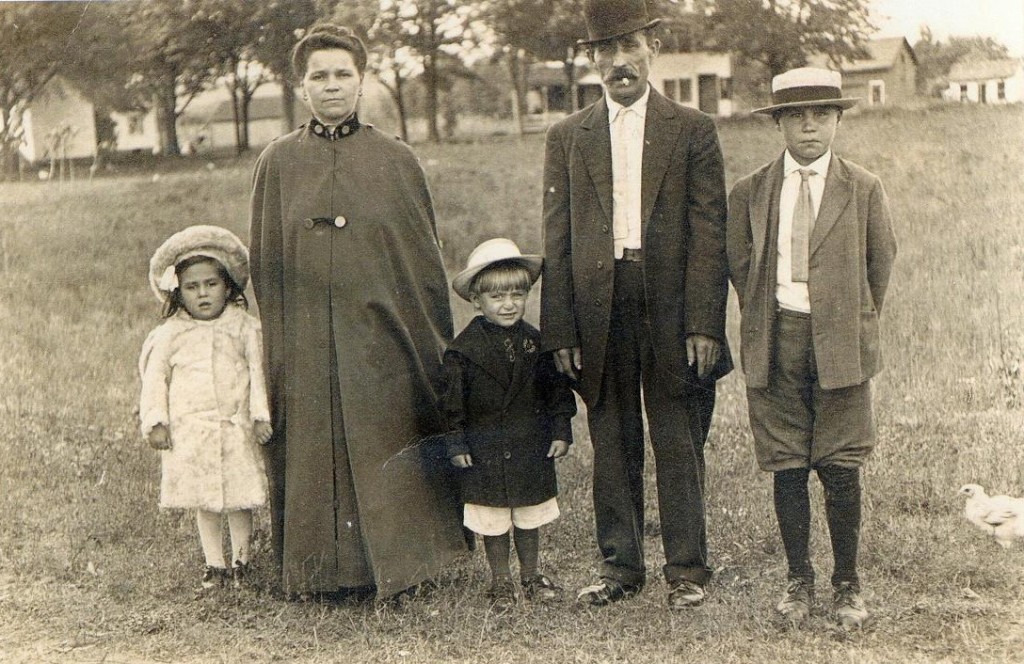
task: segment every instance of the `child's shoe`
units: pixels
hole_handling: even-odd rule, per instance
[[[860,594],[859,588],[850,582],[844,582],[834,586],[834,596],[833,601],[835,616],[840,625],[846,629],[852,629],[861,628],[867,621],[870,615]]]
[[[489,600],[491,609],[497,613],[504,613],[511,609],[516,603],[516,599],[515,586],[511,579],[498,579],[493,581],[486,594]]]
[[[241,589],[244,584],[245,577],[247,577],[249,572],[249,564],[236,560],[231,570],[231,584],[234,589]]]
[[[539,573],[531,577],[522,580],[523,592],[524,597],[529,600],[542,601],[547,601],[556,599],[562,593],[563,589],[554,583],[550,578],[543,574]]]
[[[803,578],[792,578],[789,582],[785,593],[776,606],[776,610],[793,624],[800,624],[809,617],[814,594],[813,582]]]
[[[216,567],[211,565],[206,565],[201,580],[201,588],[205,590],[211,589],[222,586],[228,572],[225,568]]]

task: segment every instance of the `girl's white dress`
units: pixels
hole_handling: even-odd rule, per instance
[[[154,426],[161,423],[169,427],[172,448],[162,452],[162,476],[160,502],[162,508],[198,508],[213,511],[227,511],[252,508],[265,504],[267,497],[267,481],[261,452],[253,434],[253,420],[270,421],[263,367],[260,322],[240,307],[230,304],[219,318],[200,322],[181,310],[150,333],[143,346],[139,364],[142,381],[140,415],[143,436],[147,436]]]

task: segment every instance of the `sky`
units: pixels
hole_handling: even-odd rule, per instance
[[[991,36],[1008,47],[1012,56],[1024,56],[1024,0],[871,0],[874,23],[881,28],[876,37],[905,36],[912,45],[919,39],[919,26],[927,23],[936,39],[944,40],[951,36]]]

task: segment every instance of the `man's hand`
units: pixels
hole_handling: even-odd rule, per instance
[[[698,334],[692,334],[686,338],[686,348],[688,365],[693,366],[696,362],[697,376],[702,379],[708,376],[718,361],[720,353],[720,345],[718,341],[710,337]]]
[[[147,437],[148,443],[153,449],[162,450],[167,450],[171,449],[171,442],[168,427],[163,424],[157,424],[152,428]]]
[[[579,379],[578,372],[582,369],[581,352],[579,347],[566,348],[559,349],[554,352],[554,357],[557,370],[575,381]]]
[[[472,466],[472,459],[470,454],[462,454],[451,457],[451,461],[453,465],[461,469],[468,468]]]
[[[562,440],[553,440],[550,446],[547,454],[547,458],[560,458],[566,455],[569,449],[569,442]]]

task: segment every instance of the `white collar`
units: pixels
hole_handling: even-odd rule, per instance
[[[651,89],[650,83],[648,83],[643,95],[628,107],[636,112],[642,118],[646,118],[646,111]],[[613,100],[609,94],[605,90],[605,98],[608,109],[609,123],[612,123],[619,112],[624,106]]]
[[[827,175],[830,164],[832,153],[830,149],[825,152],[822,156],[807,166],[800,165],[793,157],[787,148],[784,155],[784,177],[787,177],[800,169],[808,169],[812,170],[823,177]]]

